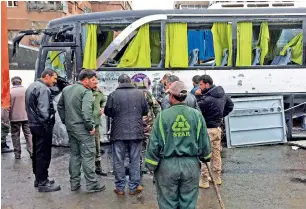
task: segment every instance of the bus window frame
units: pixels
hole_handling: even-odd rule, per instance
[[[49,47],[41,47],[39,51],[38,61],[39,59],[38,67],[36,73],[37,73],[36,76],[37,78],[42,73],[45,68],[45,64],[47,59],[48,53],[51,51],[59,51],[66,52],[65,59],[65,66],[67,75],[67,79],[68,81],[73,80],[73,75],[72,62],[71,64],[72,58],[72,48],[67,46],[68,47],[56,47],[50,46],[52,47],[47,46]]]
[[[186,17],[177,17],[169,16],[169,19],[164,20],[160,20],[161,34],[161,53],[162,67],[153,67],[144,69],[142,68],[133,68],[133,70],[139,69],[147,71],[155,70],[181,70],[183,69],[168,68],[164,68],[165,56],[165,38],[166,32],[165,28],[167,23],[177,22],[192,23],[197,22],[197,24],[203,23],[222,22],[232,22],[232,47],[233,53],[232,66],[219,67],[203,66],[197,66],[185,68],[183,70],[201,69],[206,70],[215,70],[219,69],[226,70],[239,70],[247,68],[248,69],[265,69],[269,68],[274,69],[284,69],[289,67],[287,66],[274,66],[268,65],[256,66],[236,67],[235,65],[237,45],[237,22],[247,21],[256,22],[266,22],[270,23],[283,22],[287,23],[294,22],[301,22],[302,26],[303,36],[303,65],[290,65],[290,68],[305,68],[306,64],[306,17],[296,16],[284,15],[280,17],[271,16],[261,17],[263,16],[258,17],[247,17],[235,16],[230,19],[227,17],[205,18],[197,17],[193,17],[186,19]],[[48,42],[40,47],[49,47],[53,46],[60,47],[77,47],[75,51],[76,59],[76,63],[77,75],[82,69],[82,59],[83,55],[81,43],[81,38],[82,34],[81,27],[82,24],[89,24],[108,25],[114,21],[106,21],[102,20],[100,21],[96,21],[76,22],[74,31],[75,33],[75,43],[67,42],[56,42],[54,43]],[[98,67],[97,71],[105,70],[103,71],[122,70],[132,70],[129,68],[121,68],[107,67],[102,65]],[[125,22],[120,22],[121,25],[126,24],[131,24],[130,20]],[[116,30],[116,27],[113,28]]]

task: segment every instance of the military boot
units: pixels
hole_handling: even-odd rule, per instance
[[[38,191],[41,192],[52,192],[61,190],[61,187],[59,185],[51,184],[51,182],[47,180],[45,180],[45,181],[38,184]]]
[[[88,193],[100,192],[105,190],[106,189],[105,185],[102,185],[98,183],[97,185],[92,188],[87,190]]]
[[[95,171],[97,175],[106,176],[107,176],[107,173],[103,171],[103,169],[101,167],[101,162],[100,161],[96,161],[95,163],[96,167]]]
[[[207,177],[203,176],[200,177],[199,187],[205,189],[209,188],[209,182]]]
[[[9,149],[11,148],[5,143],[1,143],[1,153],[6,153],[13,152],[13,149]]]
[[[214,180],[217,185],[221,185],[222,183],[221,176],[219,175],[215,175],[214,178]]]

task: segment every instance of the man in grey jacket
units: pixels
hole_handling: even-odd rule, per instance
[[[21,157],[20,131],[21,127],[23,132],[23,133],[26,140],[27,147],[27,151],[29,152],[31,159],[32,157],[32,137],[28,123],[28,121],[25,104],[25,94],[26,90],[27,89],[22,86],[22,79],[18,76],[16,76],[11,79],[11,82],[13,86],[11,90],[10,105],[11,103],[10,113],[11,135],[14,149],[15,159],[20,159]]]
[[[187,95],[187,97],[184,102],[187,106],[194,108],[200,111],[200,109],[197,103],[197,101],[195,97],[192,93],[188,92]],[[175,82],[180,80],[177,76],[173,75],[171,75],[167,78],[166,85],[166,93],[169,88],[170,88],[171,84]],[[161,105],[162,110],[163,110],[170,107],[169,95],[167,94],[164,98]]]

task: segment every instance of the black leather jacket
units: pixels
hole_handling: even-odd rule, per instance
[[[32,126],[42,126],[51,125],[53,126],[55,122],[55,112],[53,104],[53,99],[51,95],[51,92],[48,86],[39,79],[38,79],[27,88],[26,93],[26,108],[28,119],[29,125]]]
[[[197,96],[198,100],[198,104],[201,110],[203,116],[206,122],[207,128],[215,128],[220,127],[223,118],[227,116],[233,109],[234,108],[234,104],[229,96],[225,94],[224,89],[220,86],[212,86],[211,88],[206,90],[207,91],[202,91],[202,95]]]

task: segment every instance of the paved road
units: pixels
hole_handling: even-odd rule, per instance
[[[294,151],[290,146],[282,145],[277,146],[270,146],[229,149],[224,148],[222,154],[224,165],[224,169],[223,178],[224,182],[220,189],[227,209],[306,209],[306,151],[301,149]],[[145,191],[141,196],[135,197],[127,195],[122,198],[118,198],[113,192],[113,176],[102,178],[99,179],[105,183],[107,188],[105,192],[90,194],[86,193],[84,187],[78,192],[71,192],[69,186],[68,162],[69,156],[69,150],[66,148],[53,148],[53,155],[50,170],[50,176],[56,180],[62,187],[61,191],[53,193],[39,193],[34,189],[33,184],[34,179],[31,170],[31,162],[26,152],[22,152],[22,160],[14,160],[13,153],[2,154],[1,164],[2,168],[1,196],[2,209],[79,209],[110,208],[115,209],[120,208],[125,209],[145,209],[158,208],[157,205],[155,191],[151,176],[145,176],[144,185]],[[213,209],[218,209],[218,203],[212,186],[210,189],[200,191],[199,195],[198,208]],[[107,154],[104,154],[104,168],[108,168],[106,164],[107,160]]]

